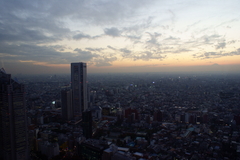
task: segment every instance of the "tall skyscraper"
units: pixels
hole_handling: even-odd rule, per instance
[[[61,98],[62,114],[62,118],[67,121],[72,119],[73,117],[73,113],[72,98],[72,91],[71,89],[69,90],[62,90],[61,93]]]
[[[26,111],[25,98],[24,85],[20,84],[17,80],[12,79],[10,74],[7,74],[2,68],[0,71],[0,159],[9,160],[25,160],[29,159],[28,137],[27,120]]]
[[[71,86],[73,93],[73,109],[74,115],[76,118],[82,115],[83,111],[87,109],[87,81],[87,74],[86,63],[80,62],[78,63],[71,63]]]

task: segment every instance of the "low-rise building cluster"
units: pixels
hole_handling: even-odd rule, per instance
[[[240,91],[238,78],[233,76],[207,76],[201,75],[197,76],[189,75],[184,75],[180,77],[175,75],[148,75],[148,77],[139,75],[89,75],[88,82],[88,111],[91,112],[91,130],[87,121],[66,120],[62,117],[60,92],[64,88],[69,88],[67,78],[60,78],[54,77],[55,84],[47,81],[32,85],[28,82],[28,115],[30,142],[33,157],[37,157],[46,156],[50,159],[64,158],[79,159],[105,159],[103,160],[132,159],[140,160],[149,159],[210,159],[214,160],[223,159],[228,160],[239,159],[240,155]],[[85,136],[90,130],[93,135]],[[40,83],[42,85],[41,90],[39,87]]]

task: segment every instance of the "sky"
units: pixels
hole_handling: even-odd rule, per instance
[[[239,0],[166,0],[72,0],[0,0],[0,68],[4,68],[7,73],[18,74],[40,74],[47,73],[51,74],[66,73],[70,73],[70,62],[87,62],[88,73],[107,73],[130,72],[206,72],[210,71],[229,72],[240,72],[240,9]]]

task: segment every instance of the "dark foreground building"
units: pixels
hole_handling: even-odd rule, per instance
[[[92,138],[92,114],[90,110],[86,110],[88,111],[84,111],[83,114],[82,119],[83,135],[86,139]]]
[[[27,120],[26,112],[25,97],[24,86],[15,80],[11,79],[11,74],[7,74],[2,68],[0,71],[0,159],[9,160],[25,160],[29,159],[28,139]]]
[[[93,139],[88,139],[86,140],[80,144],[78,146],[79,150],[78,148],[78,154],[85,160],[85,159],[88,160],[102,160],[102,155],[104,150],[109,147],[109,146],[106,141],[99,140]]]
[[[72,91],[71,89],[69,90],[62,90],[61,93],[61,99],[62,113],[62,117],[64,121],[68,121],[72,119],[73,119],[73,114],[72,99]]]

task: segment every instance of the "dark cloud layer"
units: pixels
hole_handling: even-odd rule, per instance
[[[72,52],[64,52],[67,48],[66,46],[58,45],[49,45],[49,43],[55,43],[65,39],[81,40],[82,39],[95,39],[101,37],[102,35],[91,36],[85,33],[72,31],[65,25],[64,20],[69,18],[73,20],[79,21],[79,20],[86,24],[96,25],[103,24],[107,24],[111,22],[116,22],[125,18],[128,18],[128,14],[133,12],[130,7],[140,8],[144,4],[148,5],[148,2],[144,0],[139,5],[139,1],[132,1],[129,3],[124,3],[117,1],[108,2],[102,1],[94,1],[90,2],[82,1],[75,1],[67,2],[62,0],[56,1],[50,1],[46,3],[42,1],[33,1],[27,0],[11,1],[13,0],[5,1],[1,0],[0,3],[0,47],[0,53],[4,61],[36,61],[56,64],[59,63],[69,63],[77,58],[83,61],[91,61],[95,60],[97,66],[102,66],[106,65],[109,66],[112,61],[116,60],[116,57],[112,58],[99,58],[101,53],[102,55],[104,48],[89,48],[83,49],[77,48]],[[121,36],[121,30],[115,27],[110,27],[103,30],[104,34],[109,36],[116,37]]]

